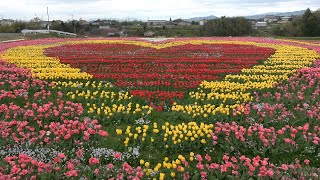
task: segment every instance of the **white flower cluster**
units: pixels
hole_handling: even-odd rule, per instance
[[[146,119],[142,118],[138,118],[140,119],[135,120],[135,124],[140,125],[145,125],[150,123],[150,121]]]
[[[60,153],[62,153],[56,150],[51,148],[37,147],[36,147],[32,149],[23,147],[19,145],[12,147],[9,148],[3,147],[0,148],[0,158],[3,158],[7,156],[17,156],[20,154],[24,154],[38,161],[44,162],[46,163],[50,161]]]
[[[125,161],[129,159],[137,159],[140,155],[140,146],[136,146],[138,147],[128,147],[128,152],[118,152],[112,149],[104,148],[97,148],[91,149],[91,156],[97,158],[103,158],[106,160],[114,160],[114,156],[116,153],[120,153],[121,155],[122,156],[118,159],[121,161]]]

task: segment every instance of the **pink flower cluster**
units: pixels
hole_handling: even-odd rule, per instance
[[[59,143],[66,143],[70,146],[80,146],[87,141],[92,140],[92,137],[99,138],[108,136],[107,132],[101,129],[102,127],[98,120],[82,117],[83,112],[83,108],[81,104],[63,100],[63,94],[60,92],[54,92],[50,90],[50,83],[40,80],[34,79],[29,71],[21,68],[16,67],[3,61],[0,61],[0,83],[1,87],[0,94],[0,98],[1,102],[0,107],[0,137],[8,144],[5,148],[11,148],[20,145],[28,147],[34,145],[38,145],[42,146],[46,145],[59,147]],[[7,164],[0,167],[0,179],[19,179],[27,177],[34,180],[40,174],[47,173],[51,174],[53,171],[61,173],[66,177],[77,176],[78,170],[74,168],[81,161],[72,159],[65,161],[66,157],[64,154],[60,154],[50,162],[45,163],[24,154],[20,153],[16,155],[8,155],[3,159]],[[67,169],[62,171],[64,162],[67,164]]]
[[[289,79],[288,82],[279,82],[275,89],[275,92],[255,93],[255,103],[249,103],[252,107],[250,116],[255,118],[261,122],[268,122],[274,124],[282,124],[289,123],[289,119],[291,121],[296,120],[301,124],[309,121],[302,121],[302,119],[307,120],[312,119],[310,126],[317,125],[315,121],[320,119],[320,103],[318,100],[320,93],[320,88],[319,84],[320,80],[320,59],[314,62],[314,67],[302,69],[297,71],[297,74]]]
[[[44,174],[52,174],[59,173],[58,178],[66,178],[77,177],[85,170],[78,159],[68,159],[66,155],[62,153],[60,153],[50,161],[46,163],[36,160],[31,157],[24,154],[20,154],[16,156],[7,156],[4,160],[9,166],[0,167],[0,179],[23,179],[29,176],[29,179],[37,179],[37,176]],[[139,166],[135,168],[131,166],[125,162],[119,166],[111,163],[105,166],[100,165],[99,159],[91,157],[88,161],[94,177],[102,177],[110,179],[129,179],[136,180],[142,178],[144,174],[141,167]]]
[[[31,143],[37,143],[41,144],[45,143],[50,144],[54,141],[66,140],[70,139],[74,136],[78,135],[82,136],[82,139],[88,141],[91,135],[99,134],[101,136],[105,136],[109,135],[105,131],[101,130],[101,126],[97,120],[91,120],[88,118],[80,118],[83,112],[83,108],[81,104],[62,100],[62,92],[57,92],[55,93],[45,89],[51,85],[44,81],[32,78],[30,72],[6,63],[4,61],[0,61],[0,71],[1,85],[5,88],[0,91],[0,99],[2,103],[0,106],[0,117],[4,118],[0,121],[0,127],[1,137],[8,141],[13,140],[14,142],[23,144],[27,142]],[[31,91],[36,91],[32,95]]]
[[[260,156],[256,156],[252,158],[247,157],[243,155],[237,156],[231,156],[228,154],[223,154],[221,163],[214,162],[210,159],[213,159],[208,154],[203,157],[199,154],[196,157],[196,167],[200,172],[202,179],[207,179],[208,176],[214,175],[220,178],[224,178],[224,175],[231,174],[236,177],[248,178],[251,176],[255,175],[259,177],[267,177],[276,179],[285,177],[287,173],[294,174],[298,177],[309,176],[315,178],[320,176],[316,173],[305,174],[301,169],[303,165],[308,165],[310,160],[306,159],[302,164],[299,160],[295,160],[295,163],[287,164],[283,163],[278,165],[270,162],[268,158],[261,158]],[[188,175],[184,173],[184,179],[190,179]],[[187,168],[189,164],[186,160],[183,163]]]
[[[254,125],[247,127],[248,128],[239,125],[235,122],[230,123],[222,123],[218,122],[212,135],[211,133],[214,145],[221,144],[230,152],[235,151],[242,151],[241,149],[251,148],[259,150],[262,152],[265,148],[262,147],[282,148],[285,144],[289,144],[293,146],[291,150],[293,151],[295,146],[303,146],[305,147],[318,145],[320,142],[320,126],[315,126],[311,130],[308,123],[307,123],[302,126],[293,127],[295,126],[286,125],[279,129],[272,127],[268,128],[256,123]],[[230,147],[230,143],[235,145],[231,146]]]

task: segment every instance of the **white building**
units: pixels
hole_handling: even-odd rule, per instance
[[[40,23],[41,27],[46,28],[49,26],[50,28],[52,25],[52,21],[47,22],[49,21],[40,21]]]
[[[266,29],[267,27],[267,22],[256,22],[255,27],[254,25],[255,29]]]
[[[199,23],[200,26],[202,26],[207,23],[207,20],[200,20]]]
[[[147,26],[152,27],[162,27],[166,25],[167,23],[167,21],[165,20],[148,20],[147,22]]]
[[[268,16],[265,16],[264,21],[265,22],[271,23],[275,23],[279,20],[279,16],[270,15],[266,15]]]
[[[282,16],[280,21],[278,21],[278,23],[283,24],[284,23],[288,23],[291,19],[292,21],[292,18],[287,16],[283,16],[283,18]]]
[[[178,22],[177,26],[191,26],[191,23],[190,22],[186,22],[182,21],[183,22]]]
[[[110,26],[104,26],[100,25],[99,28],[100,29],[110,29]]]

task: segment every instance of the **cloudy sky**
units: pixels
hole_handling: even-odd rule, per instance
[[[90,20],[100,18],[112,18],[125,20],[126,18],[144,20],[153,19],[186,18],[213,15],[220,17],[221,16],[242,16],[258,14],[270,12],[286,12],[306,9],[308,6],[312,10],[320,9],[320,0],[241,0],[157,0],[1,0],[0,7],[0,18],[7,18],[23,20],[29,20],[37,16],[43,19],[47,19],[46,12],[46,7],[49,7],[50,20],[57,19],[66,20],[83,18],[82,19]]]

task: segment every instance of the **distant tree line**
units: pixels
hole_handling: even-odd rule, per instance
[[[229,17],[222,17],[220,18],[208,21],[200,30],[200,35],[203,36],[244,36],[251,35],[252,33],[252,26],[250,22],[246,19],[243,17],[227,18]]]
[[[51,23],[50,29],[68,32],[76,33],[82,35],[95,34],[99,35],[99,31],[97,26],[92,26],[92,25],[88,23],[84,24],[77,20],[67,21],[66,22],[62,21],[57,21],[53,20]],[[38,29],[45,29],[47,28],[43,26],[40,21],[32,21],[28,22],[20,21],[16,21],[10,24],[0,25],[0,33],[21,33],[21,30],[25,29],[29,29],[33,30]]]
[[[26,28],[26,23],[21,21],[16,21],[14,22],[10,25],[0,25],[0,33],[21,33],[21,29],[22,30]]]
[[[157,28],[147,28],[146,23],[139,21],[124,21],[120,22],[113,20],[110,27],[123,31],[129,36],[144,36],[144,33],[148,31],[153,31],[157,36],[180,37],[205,36],[244,36],[252,34],[252,30],[251,23],[243,17],[230,18],[226,17],[222,17],[217,19],[208,21],[204,26],[199,26],[199,24],[195,22],[192,22],[190,27]],[[76,33],[80,35],[99,36],[103,36],[107,34],[104,29],[100,29],[96,26],[94,26],[90,23],[81,23],[81,20],[64,21],[52,21],[50,29],[68,32]],[[25,29],[47,29],[44,27],[42,27],[41,20],[35,18],[35,19],[30,21],[30,22],[16,21],[10,25],[0,25],[0,33],[18,33]]]
[[[300,36],[309,37],[320,36],[320,9],[316,10],[318,11],[313,12],[308,8],[305,12],[303,16],[299,17],[296,17],[290,22],[272,27],[271,32],[271,34],[279,36]]]
[[[304,36],[309,37],[316,36],[320,36],[320,9],[314,12],[307,8],[303,16],[297,16],[292,18],[288,23],[278,24],[272,24],[269,30],[264,32],[252,28],[251,22],[243,17],[223,17],[208,21],[203,26],[199,26],[196,22],[192,22],[192,25],[188,27],[154,28],[147,27],[145,22],[137,21],[120,21],[112,20],[109,26],[111,29],[124,32],[125,36],[144,36],[144,33],[150,31],[154,32],[156,36],[179,37],[206,36],[255,36],[262,32],[265,33],[270,33],[264,35],[288,36],[286,37],[295,36]],[[81,20],[75,20],[63,22],[64,21],[52,21],[51,29],[75,33],[88,36],[104,36],[108,35],[108,31],[105,29],[101,29],[97,26],[86,22],[80,19]],[[9,25],[0,25],[0,33],[19,33],[24,29],[46,29],[41,23],[40,19],[34,19],[29,22],[17,21]]]

